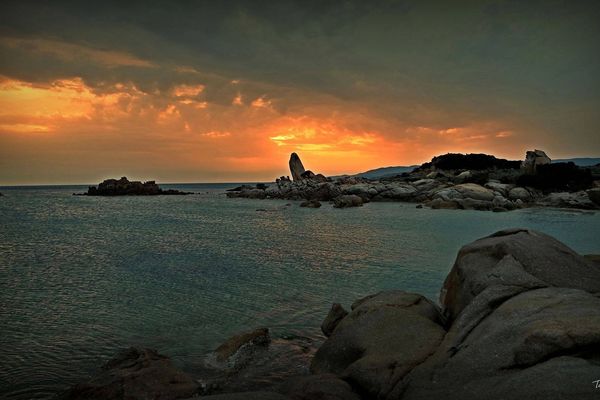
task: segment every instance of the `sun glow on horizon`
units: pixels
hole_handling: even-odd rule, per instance
[[[248,104],[242,102],[243,93],[239,87],[231,104],[214,103],[204,96],[208,87],[201,83],[175,85],[172,90],[152,93],[141,91],[133,83],[123,82],[92,89],[80,76],[39,84],[6,78],[0,80],[0,134],[18,146],[44,147],[48,163],[54,159],[52,149],[58,145],[79,149],[98,142],[122,161],[125,170],[127,162],[145,165],[151,160],[141,155],[152,155],[154,169],[166,168],[169,159],[168,170],[198,171],[198,177],[204,171],[218,175],[225,171],[233,176],[242,170],[261,179],[271,179],[287,172],[287,160],[291,152],[299,152],[308,169],[327,174],[352,173],[387,165],[408,165],[422,162],[447,148],[453,151],[457,144],[465,149],[483,147],[483,143],[514,138],[511,130],[496,128],[495,124],[440,128],[393,123],[372,117],[369,109],[341,109],[336,105],[335,111],[327,112],[322,106],[316,111],[301,108],[280,113],[276,101],[262,94]],[[107,168],[114,160],[101,158],[96,154],[86,155],[84,148],[73,156],[75,162],[79,153],[98,168]],[[54,138],[31,142],[23,136],[29,134],[52,134]],[[174,151],[179,155],[175,166],[166,155]]]

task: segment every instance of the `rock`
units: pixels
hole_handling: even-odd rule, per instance
[[[314,174],[312,171],[308,170],[301,174],[301,179],[306,179],[313,180],[319,182],[327,182],[328,180],[324,175],[320,174]]]
[[[416,181],[414,181],[411,183],[414,188],[418,191],[420,192],[427,191],[431,190],[440,186],[440,182],[434,179],[420,179]]]
[[[443,200],[440,198],[435,198],[427,203],[428,206],[433,209],[459,209],[460,207],[458,203],[459,202],[448,200]]]
[[[453,267],[446,279],[442,288],[440,300],[450,321],[454,320],[466,306],[482,293],[494,299],[512,296],[525,290],[542,287],[551,286],[581,289],[594,293],[600,293],[600,270],[594,267],[580,255],[552,237],[536,231],[525,229],[511,229],[501,231],[467,245],[460,249]]]
[[[424,361],[430,354],[434,352],[446,333],[442,326],[438,308],[423,296],[401,291],[386,291],[360,300],[354,303],[351,311],[337,326],[331,335],[318,350],[311,364],[311,371],[318,374],[325,373],[333,373],[350,383],[361,392],[371,396],[384,398],[399,380],[415,366]]]
[[[288,397],[279,393],[266,391],[254,391],[250,392],[246,392],[228,393],[213,395],[203,396],[199,399],[218,400],[293,400]],[[198,400],[199,398],[192,398],[186,400]]]
[[[507,197],[509,192],[513,185],[501,183],[496,181],[489,181],[483,186],[494,191],[505,197]]]
[[[517,161],[511,161],[503,159],[499,159],[493,156],[485,154],[461,154],[449,153],[447,154],[433,157],[430,163],[423,164],[420,168],[428,168],[432,166],[438,170],[481,170],[497,168],[500,169],[518,169],[521,163]]]
[[[314,208],[318,208],[321,207],[321,203],[319,201],[315,200],[309,200],[302,202],[300,205],[300,207]]]
[[[354,195],[343,195],[337,197],[333,199],[335,209],[336,208],[342,208],[362,206],[364,201],[360,196]]]
[[[361,398],[353,391],[351,386],[346,382],[338,378],[333,374],[321,374],[317,375],[302,376],[289,379],[281,385],[278,391],[286,395],[291,399],[296,400],[360,400]]]
[[[90,186],[85,194],[89,196],[114,196],[137,195],[181,195],[192,194],[188,192],[184,192],[172,189],[166,190],[161,189],[154,181],[148,181],[144,183],[137,181],[130,181],[125,177],[123,177],[118,180],[114,179],[108,179],[99,184],[98,187]]]
[[[471,171],[467,171],[469,170],[459,173],[455,178],[456,182],[457,182],[461,183],[466,181],[467,179],[471,178],[472,174]]]
[[[536,205],[547,207],[565,208],[588,209],[595,209],[599,208],[597,204],[592,202],[587,192],[583,191],[573,193],[565,192],[552,193],[537,201]]]
[[[593,178],[590,169],[586,168],[581,168],[571,162],[567,163],[558,163],[537,165],[535,174],[524,174],[517,179],[518,186],[525,186],[539,189],[545,193],[566,191],[569,192],[574,192],[592,188],[593,184]]]
[[[525,188],[519,187],[515,187],[511,189],[510,188],[508,195],[509,199],[514,200],[512,201],[519,199],[525,202],[526,202],[530,201],[532,197],[529,191],[528,192]]]
[[[600,267],[600,254],[586,254],[588,255],[584,255],[584,257],[585,259],[594,263],[599,267]]]
[[[476,184],[469,183],[465,184],[462,184],[440,190],[435,193],[434,197],[439,198],[446,201],[460,199],[468,198],[476,200],[488,201],[492,201],[494,197],[494,194],[491,190]]]
[[[600,376],[600,358],[597,350],[600,346],[600,298],[581,290],[555,287],[548,287],[524,292],[493,304],[493,310],[475,325],[458,321],[453,325],[444,341],[436,353],[412,371],[409,377],[396,387],[390,398],[407,400],[440,398],[465,400],[488,399],[593,399],[597,397],[597,391],[591,383]]]
[[[600,188],[597,187],[587,190],[587,192],[586,192],[590,200],[597,205],[599,205],[600,207]]]
[[[378,193],[378,196],[384,199],[401,200],[408,200],[412,198],[416,194],[417,190],[414,186],[406,183],[396,182],[385,185],[382,191]]]
[[[229,392],[244,392],[262,390],[276,390],[277,386],[287,379],[295,376],[307,374],[310,362],[316,350],[314,341],[309,338],[295,336],[286,338],[272,338],[268,344],[255,344],[243,345],[225,362],[218,361],[213,352],[202,359],[203,363],[195,369],[200,383],[200,394],[205,395]]]
[[[290,170],[292,177],[293,181],[297,181],[302,179],[302,174],[305,173],[305,169],[299,157],[296,153],[292,153],[290,157],[289,164]]]
[[[348,315],[348,312],[338,303],[333,303],[333,304],[328,314],[322,324],[321,329],[324,335],[328,337],[332,334],[336,327],[342,319]]]
[[[246,332],[233,336],[222,344],[214,351],[217,361],[222,362],[227,360],[237,352],[242,346],[255,345],[264,345],[270,343],[269,328],[259,328],[252,331]]]
[[[533,175],[537,172],[538,165],[543,165],[550,164],[551,160],[544,151],[535,149],[537,150],[531,151],[526,151],[526,157],[522,164],[521,168],[526,174]]]
[[[76,385],[57,398],[64,400],[108,400],[115,399],[144,400],[149,399],[166,400],[190,397],[197,392],[198,386],[192,378],[173,366],[169,358],[158,353],[154,350],[131,347],[118,355],[102,367],[102,371],[88,382]]]

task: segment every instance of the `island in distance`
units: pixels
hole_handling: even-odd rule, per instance
[[[398,201],[418,203],[417,207],[427,206],[433,209],[461,209],[506,211],[527,207],[551,207],[595,210],[600,208],[600,164],[582,167],[572,162],[553,162],[543,150],[527,151],[524,161],[512,161],[485,154],[447,154],[438,156],[408,172],[401,173],[370,178],[360,174],[352,176],[328,177],[305,169],[298,155],[292,152],[289,164],[292,180],[288,177],[279,177],[274,184],[244,185],[229,191],[226,196],[259,199],[305,200],[300,206],[316,208],[321,200],[331,202],[337,208],[360,206],[370,201]]]
[[[89,186],[87,193],[77,194],[75,195],[100,196],[139,196],[162,195],[183,195],[192,194],[191,192],[187,192],[171,189],[163,190],[153,181],[142,182],[140,181],[130,181],[125,177],[121,177],[119,180],[115,179],[107,179],[100,183],[97,187],[93,186]]]

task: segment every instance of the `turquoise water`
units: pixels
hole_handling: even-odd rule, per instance
[[[225,198],[223,190],[234,185],[197,185],[162,185],[200,193],[188,196],[130,197],[108,198],[74,196],[70,193],[84,191],[85,187],[0,188],[0,255],[0,398],[48,398],[58,391],[85,378],[121,348],[134,344],[155,348],[171,357],[185,370],[194,370],[204,355],[232,333],[259,326],[271,327],[275,336],[300,335],[319,338],[319,326],[333,300],[348,306],[354,299],[384,289],[399,288],[435,297],[461,245],[506,227],[530,227],[551,234],[581,253],[600,253],[600,213],[534,209],[503,213],[418,209],[413,204],[391,203],[371,203],[361,208],[338,210],[326,204],[320,209],[304,209],[295,202]]]

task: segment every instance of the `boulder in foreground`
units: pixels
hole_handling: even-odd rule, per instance
[[[193,379],[175,367],[169,358],[158,353],[154,350],[131,347],[121,353],[102,367],[102,371],[88,382],[76,385],[57,398],[61,400],[95,400],[118,399],[138,399],[169,400],[190,397],[197,392],[198,386]]]

